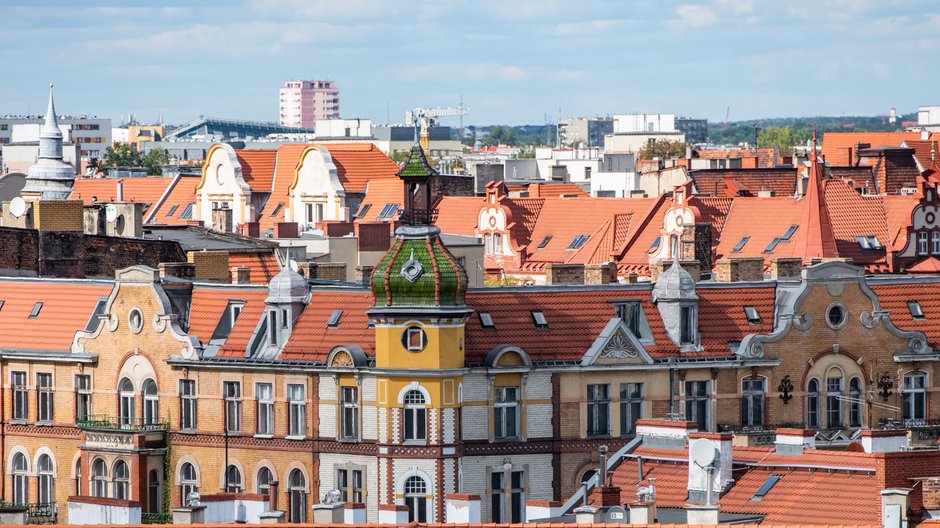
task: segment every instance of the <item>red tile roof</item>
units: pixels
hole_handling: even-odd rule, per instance
[[[367,182],[378,179],[396,178],[399,166],[374,145],[370,143],[336,143],[323,145],[328,150],[337,169],[337,174],[344,188],[347,193],[366,193]]]
[[[270,195],[258,217],[259,227],[261,231],[274,228],[276,223],[285,221],[285,215],[290,205],[289,191],[295,180],[297,167],[301,154],[311,145],[307,144],[285,144],[276,150],[276,163]],[[281,208],[274,214],[279,204]]]
[[[180,175],[168,189],[157,206],[148,211],[146,222],[154,224],[180,225],[185,224],[193,219],[180,219],[188,204],[196,203],[196,187],[200,180],[200,176],[188,176]]]
[[[888,233],[887,217],[884,196],[863,196],[841,181],[829,180],[825,186],[825,199],[829,205],[828,210],[832,228],[836,241],[838,256],[851,258],[854,264],[866,266],[869,270],[889,271],[885,250],[865,250],[857,243],[856,236],[875,236],[882,245],[888,244],[891,239]],[[907,199],[912,205],[916,204],[916,200]]]
[[[924,332],[929,341],[934,344],[940,343],[940,295],[935,294],[938,285],[934,282],[879,283],[878,281],[873,281],[868,284],[879,298],[882,309],[890,312],[890,319],[897,327],[903,330]],[[924,314],[924,318],[915,320],[908,306],[908,301],[915,301],[920,304]]]
[[[175,178],[158,177],[133,177],[116,179],[108,178],[76,178],[69,199],[76,200],[81,199],[87,206],[96,200],[100,202],[112,202],[117,200],[117,185],[120,181],[123,185],[123,193],[124,201],[141,203],[152,205],[158,202]]]
[[[100,298],[109,296],[112,285],[95,282],[66,282],[46,280],[0,280],[0,301],[4,302],[0,308],[0,348],[18,350],[68,351],[76,331],[85,329]],[[38,302],[44,303],[36,317],[29,317]]]
[[[268,293],[267,289],[259,289],[241,298],[247,301],[224,343],[217,352],[217,357],[236,358],[245,358],[249,341],[265,311],[266,306],[264,301]],[[248,289],[237,293],[247,293]]]
[[[527,184],[511,184],[507,185],[507,190],[511,192],[527,192],[529,198],[552,197],[557,197],[563,194],[567,195],[586,196],[590,196],[579,185],[572,183],[529,183]]]
[[[476,236],[477,225],[480,211],[485,204],[484,197],[468,197],[444,196],[438,204],[438,215],[434,225],[440,228],[442,233],[459,235]],[[380,205],[376,203],[373,208]]]
[[[325,362],[331,350],[335,347],[353,345],[361,347],[367,356],[374,356],[375,330],[369,327],[369,317],[366,311],[375,304],[371,290],[315,290],[312,295],[312,299],[296,322],[291,338],[285,346],[278,359],[288,361],[312,361]],[[330,327],[326,324],[335,309],[344,310],[337,327]]]
[[[932,163],[931,156],[934,156],[936,161],[940,163],[940,142],[934,139],[929,141],[915,140],[905,140],[902,146],[913,148],[916,154],[914,154],[921,171],[926,170]]]
[[[229,268],[245,266],[250,267],[250,284],[266,284],[281,270],[277,259],[272,250],[264,250],[256,252],[248,252],[242,253],[230,252],[229,257]]]
[[[856,153],[860,144],[868,144],[872,149],[885,146],[894,147],[900,146],[902,142],[910,140],[920,140],[921,136],[920,132],[828,132],[823,134],[822,141],[822,154],[827,164],[834,165],[846,166],[855,164]]]
[[[774,238],[783,236],[790,225],[799,225],[802,208],[800,202],[793,198],[786,197],[759,198],[755,197],[740,197],[734,199],[725,220],[721,235],[716,247],[716,258],[731,257],[763,257],[768,263],[770,258],[796,256],[795,247],[791,240],[778,243],[772,252],[764,254],[765,250]],[[750,238],[738,252],[731,251],[746,236]],[[766,214],[771,210],[774,214]]]
[[[193,293],[190,315],[190,333],[198,338],[202,344],[208,343],[230,301],[244,301],[245,303],[239,316],[223,347],[216,353],[221,357],[244,357],[248,341],[264,309],[264,301],[268,293],[266,288],[227,287],[221,288],[200,286],[195,286]]]
[[[254,192],[259,192],[266,193],[271,192],[276,163],[277,154],[277,150],[236,150],[235,153],[242,170],[242,176],[244,180]]]
[[[757,158],[757,166],[760,168],[770,168],[777,164],[777,153],[775,148],[771,147],[766,148],[744,149],[702,149],[694,151],[693,158],[706,159],[738,159],[748,157],[753,157]]]
[[[400,210],[404,195],[404,186],[403,181],[398,178],[389,178],[372,180],[368,182],[365,198],[360,206],[360,210],[368,204],[368,212],[361,218],[356,218],[356,222],[372,222],[379,221],[378,216],[382,211],[386,204],[398,204]],[[397,218],[397,212],[392,218],[382,219],[385,221],[390,221]],[[359,211],[354,211],[353,214],[358,214]]]
[[[699,169],[690,171],[689,176],[694,181],[697,194],[715,197],[727,196],[726,191],[728,180],[733,180],[751,195],[757,195],[759,191],[773,191],[774,196],[795,196],[797,189],[797,170],[793,168],[775,168],[771,169]]]

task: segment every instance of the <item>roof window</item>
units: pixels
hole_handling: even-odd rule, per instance
[[[541,249],[547,246],[548,244],[552,239],[552,235],[548,235],[543,238],[543,240],[538,244],[537,249]]]
[[[194,203],[190,203],[186,205],[186,206],[181,214],[180,213],[179,219],[184,220],[188,220],[192,219],[193,208],[195,204]]]
[[[1,311],[5,303],[5,300],[0,300],[0,309]]]
[[[781,241],[781,239],[779,238],[774,238],[765,248],[764,253],[772,253],[776,247]]]
[[[269,215],[270,219],[275,217],[279,214],[282,209],[284,205],[284,203],[278,203],[275,207],[271,214]]]
[[[360,219],[365,217],[368,213],[371,208],[372,204],[370,203],[364,203],[360,208],[360,209],[356,215],[356,217]]]
[[[782,237],[779,238],[782,240],[789,240],[798,228],[798,225],[791,225]]]
[[[397,211],[400,206],[396,203],[387,203],[382,209],[378,216],[379,220],[380,219],[392,218]]]
[[[922,306],[916,301],[908,301],[907,304],[911,315],[913,319],[925,319],[925,315],[923,311]]]
[[[482,327],[488,329],[494,329],[495,325],[492,316],[489,312],[479,312],[478,315]]]
[[[657,236],[652,242],[648,250],[648,252],[652,252],[657,250],[659,247],[661,243],[661,237]]]
[[[567,249],[579,249],[585,244],[589,237],[589,235],[576,235],[572,241],[568,245]]]
[[[334,328],[339,326],[340,320],[343,314],[343,310],[334,310],[329,318],[327,322],[328,327]]]
[[[737,253],[741,251],[745,246],[749,240],[750,236],[746,235],[741,238],[741,239],[732,249],[732,253]]]
[[[878,250],[883,249],[883,246],[876,236],[868,235],[854,237],[861,249],[866,250]]]
[[[773,475],[767,478],[767,479],[755,493],[751,500],[762,500],[764,497],[774,486],[781,478],[779,475]]]
[[[761,324],[761,319],[760,315],[754,306],[745,306],[743,307],[746,318],[749,324]]]
[[[36,318],[39,314],[43,306],[43,302],[36,302],[29,316],[29,318]]]
[[[542,311],[531,311],[534,323],[537,328],[548,328],[548,323],[546,317]]]
[[[171,217],[175,214],[179,207],[179,204],[174,204],[169,210],[167,214],[166,213],[166,217]]]

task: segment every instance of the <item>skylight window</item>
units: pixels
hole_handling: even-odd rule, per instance
[[[36,318],[39,314],[43,306],[43,302],[36,302],[29,316],[29,318]]]
[[[378,216],[379,220],[380,219],[392,218],[397,211],[400,206],[396,203],[387,203],[382,209]]]
[[[922,306],[916,301],[908,301],[907,304],[911,315],[913,319],[925,319],[925,315],[923,311]]]
[[[732,253],[737,253],[741,251],[745,246],[749,240],[750,236],[746,235],[741,238],[741,239],[732,249]]]
[[[169,210],[167,214],[164,216],[168,217],[172,217],[175,214],[179,207],[179,204],[174,204]]]
[[[744,306],[743,308],[747,320],[749,324],[757,324],[761,323],[761,319],[760,315],[754,306]]]
[[[532,315],[534,323],[537,328],[548,328],[548,323],[546,318],[543,312],[539,311],[532,311]]]
[[[0,309],[1,311],[5,303],[5,300],[0,300]]]
[[[866,250],[878,250],[883,249],[883,246],[876,236],[868,235],[863,236],[857,236],[856,240],[861,249]]]
[[[552,235],[548,235],[543,238],[543,240],[538,244],[537,249],[541,249],[547,246],[548,244],[552,239]]]
[[[779,481],[781,477],[778,475],[773,475],[767,478],[767,479],[755,493],[751,500],[762,500],[766,495],[775,485]]]
[[[478,314],[482,328],[491,329],[495,328],[495,325],[492,316],[489,312],[479,312]]]
[[[343,310],[334,310],[329,318],[327,322],[328,327],[334,328],[339,326],[340,320],[343,314]]]
[[[589,237],[589,235],[576,235],[569,245],[568,245],[567,249],[579,249],[585,244]]]
[[[190,203],[186,205],[183,211],[180,215],[179,219],[184,220],[188,220],[192,219],[193,210],[195,203]]]
[[[766,247],[764,251],[764,253],[772,253],[775,249],[777,245],[781,242],[781,238],[774,238]]]
[[[782,240],[789,240],[798,228],[798,225],[791,225],[782,237],[779,238]]]
[[[278,203],[272,212],[269,216],[270,218],[274,218],[275,217],[279,214],[282,209],[284,205],[284,203]]]
[[[652,252],[657,250],[659,247],[661,243],[661,237],[657,236],[652,242],[648,250],[648,252]]]
[[[362,205],[356,216],[356,217],[360,219],[365,217],[368,213],[371,208],[372,204],[368,203]]]

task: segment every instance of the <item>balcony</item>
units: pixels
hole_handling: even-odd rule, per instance
[[[169,429],[169,424],[166,422],[160,422],[146,421],[142,418],[131,418],[102,415],[90,415],[76,422],[76,427],[80,429],[106,431],[119,431],[139,433],[140,432],[161,432]]]
[[[25,509],[27,524],[55,524],[57,519],[57,511],[55,503],[36,503],[26,504],[12,503],[0,499],[0,510],[17,510],[21,512]]]

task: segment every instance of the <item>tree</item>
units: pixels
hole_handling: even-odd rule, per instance
[[[768,127],[760,130],[758,134],[757,141],[758,147],[777,147],[782,155],[787,156],[792,155],[794,145],[799,143],[797,135],[791,127],[788,126],[784,127]]]
[[[141,158],[141,162],[140,165],[148,169],[148,175],[161,175],[163,170],[163,166],[168,163],[168,159],[164,151],[160,149],[153,149]]]
[[[103,157],[99,163],[99,169],[105,171],[111,169],[122,167],[141,167],[143,161],[141,156],[130,143],[116,142],[111,146],[107,148]]]
[[[490,128],[482,141],[484,145],[491,146],[503,144],[508,145],[516,145],[516,130],[513,128],[500,125],[497,125]]]
[[[689,145],[684,142],[674,141],[651,141],[641,148],[638,154],[639,159],[644,160],[650,160],[656,158],[664,159],[681,158],[687,157],[686,156]]]

